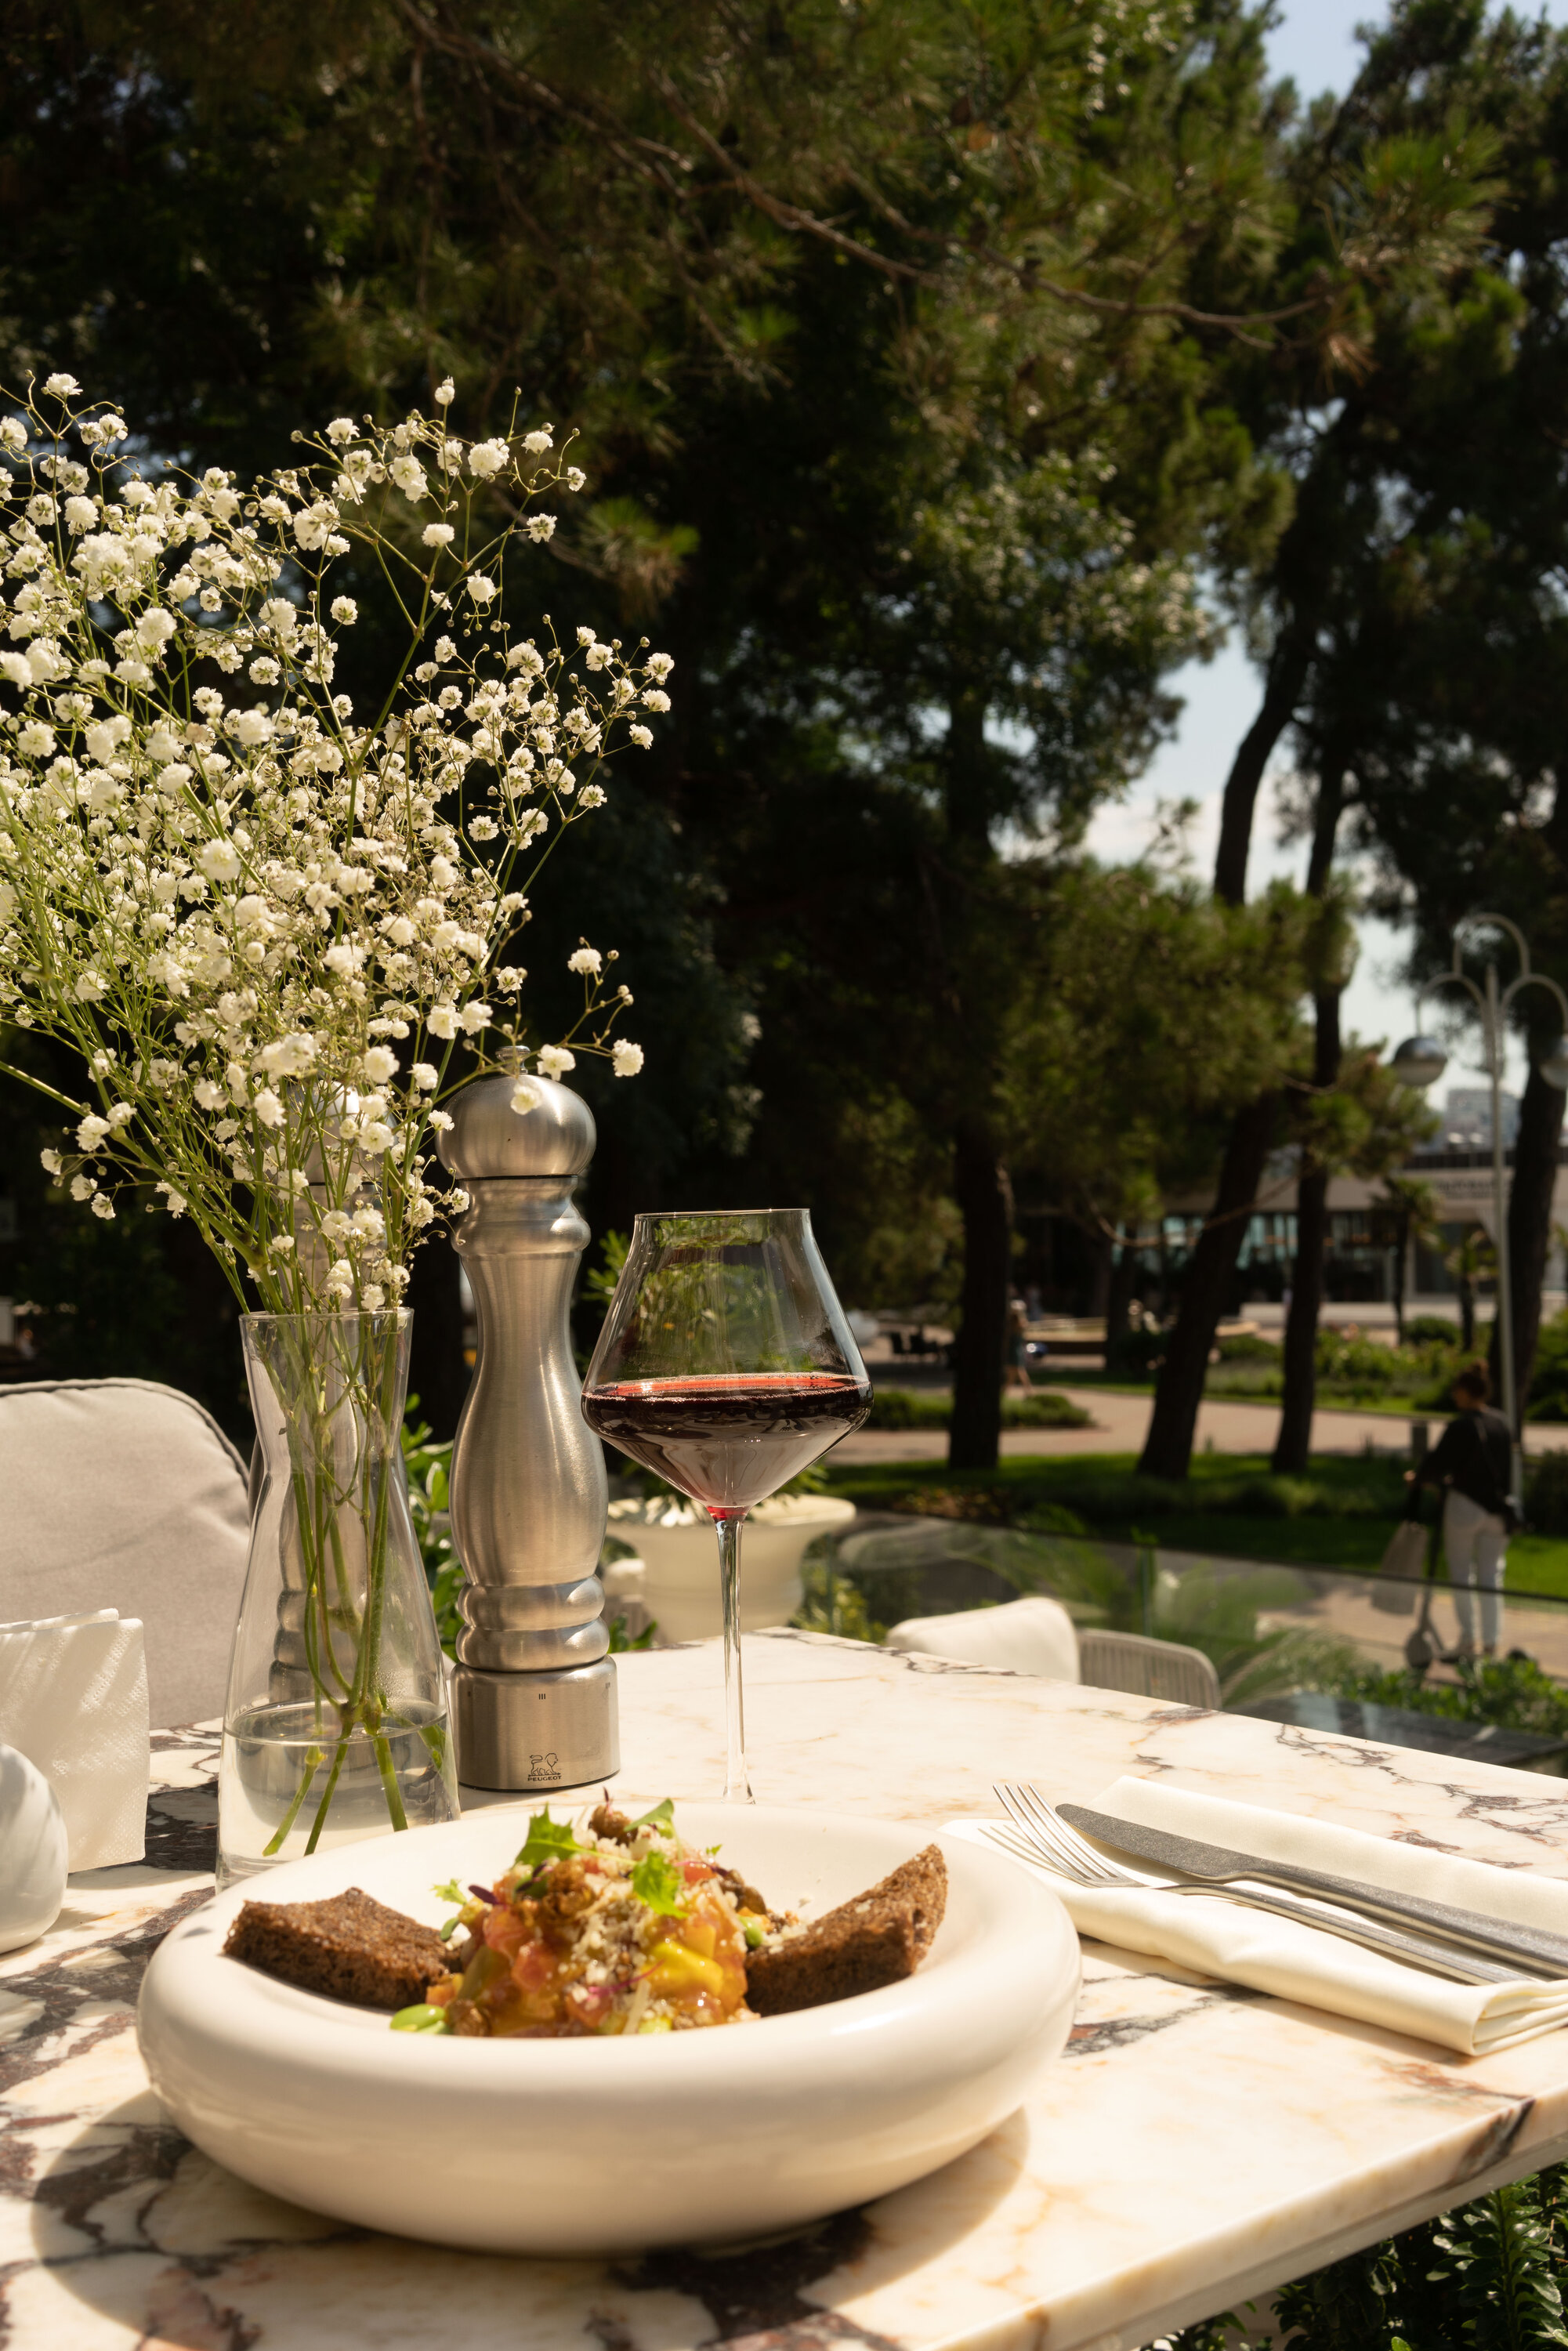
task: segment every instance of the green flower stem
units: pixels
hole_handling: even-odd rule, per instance
[[[325,1750],[312,1746],[307,1755],[300,1782],[283,1821],[264,1849],[265,1855],[270,1857],[279,1852],[292,1829],[315,1775],[325,1757]]]

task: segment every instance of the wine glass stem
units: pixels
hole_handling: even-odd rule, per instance
[[[746,1766],[739,1598],[739,1564],[741,1529],[745,1510],[713,1512],[718,1543],[722,1596],[727,1740],[726,1801],[754,1802]]]

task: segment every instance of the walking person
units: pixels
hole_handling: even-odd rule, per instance
[[[1016,1297],[1009,1302],[1006,1343],[1004,1387],[1030,1392],[1033,1389],[1028,1365],[1027,1312],[1022,1300]]]
[[[1442,1524],[1445,1551],[1460,1634],[1460,1654],[1475,1655],[1475,1624],[1471,1592],[1479,1586],[1482,1652],[1489,1658],[1497,1655],[1501,1616],[1501,1589],[1513,1510],[1509,1491],[1512,1445],[1506,1419],[1490,1405],[1490,1382],[1485,1366],[1476,1363],[1460,1373],[1453,1385],[1456,1416],[1412,1474],[1415,1489],[1430,1483],[1446,1489]]]

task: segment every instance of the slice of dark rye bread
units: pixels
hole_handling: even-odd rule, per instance
[[[223,1945],[225,1953],[301,1988],[361,2006],[392,2011],[423,2001],[428,1983],[446,1972],[447,1954],[437,1932],[384,1906],[356,1887],[338,1896],[312,1903],[285,1905],[246,1900]]]
[[[947,1879],[941,1850],[931,1844],[874,1886],[808,1926],[748,1955],[747,2004],[758,2015],[770,2016],[821,2005],[902,1980],[913,1973],[929,1949],[945,1912]]]

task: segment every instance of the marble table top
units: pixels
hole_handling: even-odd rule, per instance
[[[1071,2043],[1028,2105],[978,2149],[928,2179],[778,2243],[652,2253],[633,2262],[522,2261],[444,2252],[349,2228],[253,2190],[193,2150],[161,2113],[139,2061],[132,2012],[141,1972],[162,1934],[212,1890],[216,1740],[202,1730],[159,1734],[146,1862],[73,1877],[62,1917],[44,1940],[0,1960],[0,2344],[28,2351],[420,2351],[449,2340],[470,2351],[695,2351],[697,2346],[813,2351],[843,2343],[901,2351],[1124,2350],[1568,2152],[1568,2031],[1474,2061],[1090,1943]],[[747,1639],[747,1745],[758,1798],[929,1823],[994,1813],[993,1777],[1035,1778],[1053,1797],[1090,1800],[1122,1772],[1160,1776],[1502,1863],[1568,1876],[1568,1788],[1563,1782],[1238,1716],[1213,1714],[782,1631]],[[624,1785],[693,1798],[716,1794],[722,1780],[720,1667],[716,1644],[620,1659]]]

